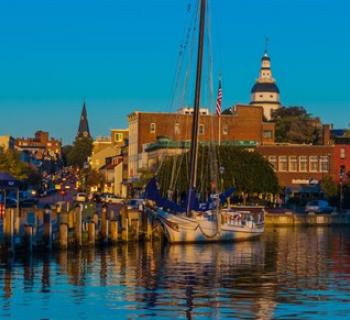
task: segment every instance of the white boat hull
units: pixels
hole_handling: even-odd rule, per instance
[[[157,213],[159,219],[163,226],[165,233],[165,235],[169,243],[183,243],[206,242],[233,241],[239,241],[251,239],[260,236],[264,231],[264,224],[257,225],[253,224],[247,225],[234,225],[226,223],[221,224],[218,228],[218,221],[198,220],[194,218],[190,218],[183,215],[178,215],[170,214],[159,209]]]

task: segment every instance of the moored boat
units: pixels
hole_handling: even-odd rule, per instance
[[[174,214],[158,209],[157,215],[164,228],[167,240],[171,243],[198,242],[238,241],[251,239],[260,236],[264,231],[264,212],[255,213],[248,211],[241,211],[221,210],[217,213],[210,212],[193,212],[193,216],[189,217],[184,214]]]
[[[195,98],[192,116],[191,141],[191,146],[189,154],[189,167],[188,188],[185,201],[180,205],[175,201],[170,200],[172,194],[179,194],[176,189],[166,191],[171,191],[165,199],[162,195],[156,177],[150,181],[146,189],[146,198],[153,202],[151,211],[155,214],[163,226],[167,240],[171,243],[209,242],[226,241],[234,241],[251,239],[260,236],[264,231],[264,211],[262,209],[257,212],[251,210],[245,211],[244,210],[238,211],[229,209],[224,209],[223,205],[228,197],[233,193],[234,189],[230,188],[226,191],[220,194],[217,181],[211,181],[210,192],[204,191],[207,193],[206,198],[207,202],[203,205],[199,205],[199,193],[197,172],[198,170],[198,160],[200,116],[200,104],[202,71],[204,44],[207,3],[207,0],[199,0],[199,24],[198,49],[195,90],[194,95]],[[208,162],[212,159],[213,165],[209,167],[214,170],[213,177],[222,177],[224,169],[220,165],[214,150],[213,155],[208,156]],[[221,103],[222,94],[220,85],[219,84],[218,103]],[[223,184],[221,180],[220,188]],[[220,145],[220,137],[218,142]],[[213,146],[215,149],[215,142]]]

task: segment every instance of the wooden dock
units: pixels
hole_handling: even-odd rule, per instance
[[[84,206],[81,205],[71,209],[59,207],[55,210],[47,209],[22,209],[20,212],[15,209],[8,209],[0,220],[0,254],[14,254],[17,252],[25,252],[76,249],[82,247],[105,246],[113,246],[119,243],[157,240],[161,238],[161,233],[159,223],[152,217],[146,216],[146,213],[136,210],[129,210],[124,206],[118,211],[109,209],[105,207],[98,212],[88,214],[84,213]]]
[[[346,225],[350,225],[350,214],[339,214],[335,213],[329,214],[301,214],[288,211],[284,213],[273,213],[265,212],[265,225],[268,226],[325,226]]]

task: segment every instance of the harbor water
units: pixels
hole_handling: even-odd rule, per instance
[[[348,319],[350,314],[350,228],[339,227],[280,228],[268,228],[260,240],[227,244],[180,245],[169,246],[160,242],[140,244],[122,244],[116,247],[104,249],[83,249],[79,251],[63,251],[46,255],[28,255],[3,258],[0,262],[0,319],[134,319],[138,318],[167,319],[173,318],[182,319]]]

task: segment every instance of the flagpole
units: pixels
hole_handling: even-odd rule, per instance
[[[217,116],[219,117],[219,122],[218,131],[219,129],[218,136],[218,143],[220,147],[221,143],[221,115]]]
[[[222,104],[222,93],[221,80],[219,77],[219,81],[218,94],[216,104],[216,111],[218,118],[218,144],[220,147],[221,143],[221,122]]]

